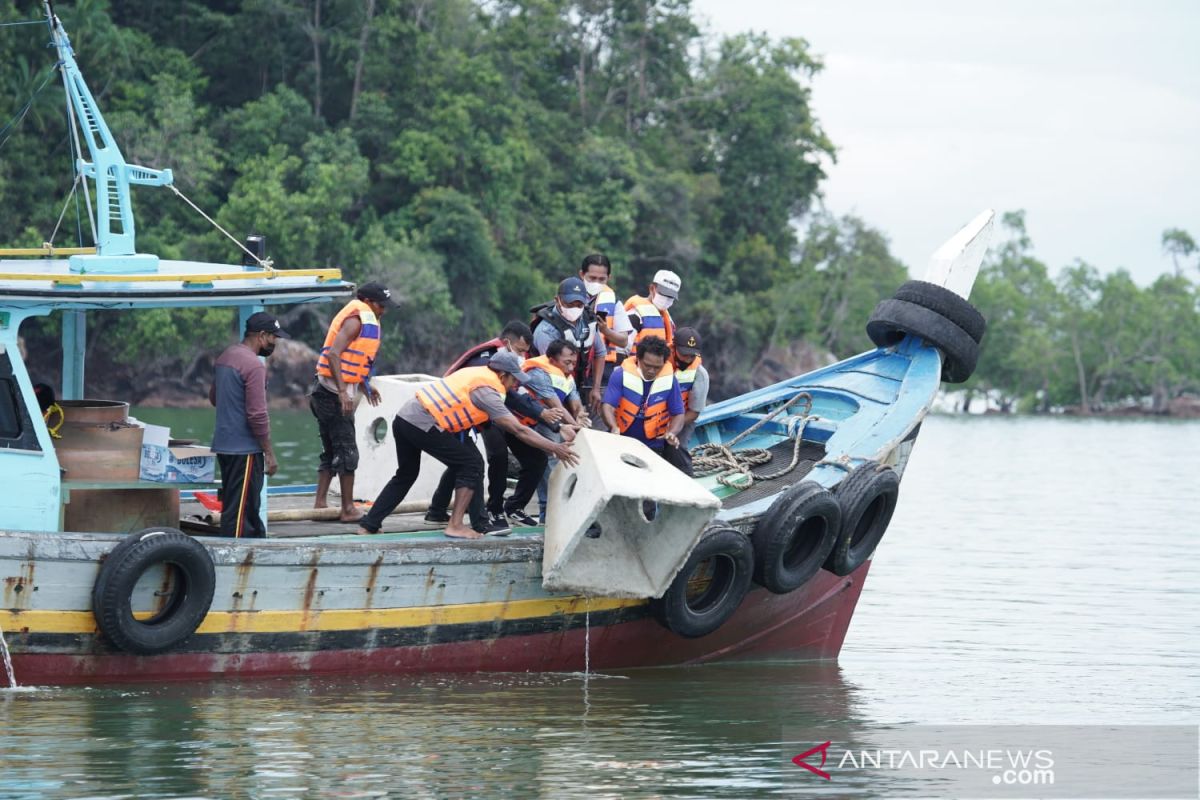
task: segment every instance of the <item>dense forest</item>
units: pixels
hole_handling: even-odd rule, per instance
[[[909,276],[881,233],[859,218],[831,216],[821,208],[821,182],[837,151],[811,110],[811,79],[822,67],[808,41],[749,34],[718,38],[700,28],[686,0],[81,0],[56,4],[82,67],[129,162],[174,170],[178,187],[229,231],[265,233],[276,267],[339,266],[351,280],[382,279],[398,293],[402,308],[386,319],[381,372],[437,371],[457,353],[540,301],[592,251],[610,255],[618,295],[641,293],[655,269],[672,268],[684,278],[675,318],[702,331],[716,391],[722,395],[744,391],[799,366],[805,351],[845,356],[871,347],[863,328],[873,305]],[[1035,257],[1020,212],[1008,214],[972,299],[992,321],[972,390],[998,392],[1032,410],[1072,405],[1095,410],[1126,397],[1152,396],[1157,407],[1200,385],[1197,248],[1187,231],[1169,228],[1162,241],[1177,269],[1144,289],[1120,271],[1105,275],[1083,263],[1055,274]],[[91,244],[72,179],[63,97],[44,26],[7,24],[39,19],[40,2],[0,0],[0,240],[7,246]],[[88,334],[94,367],[87,387],[137,399],[200,381],[207,359],[233,336],[229,312],[181,310],[93,317]],[[171,258],[238,262],[235,248],[183,202],[161,189],[135,189],[139,250]],[[298,339],[318,346],[334,308],[280,310]],[[56,319],[26,325],[26,344],[57,360]]]

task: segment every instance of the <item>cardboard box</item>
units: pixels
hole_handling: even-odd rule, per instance
[[[167,483],[194,483],[215,481],[216,463],[215,454],[207,447],[191,445],[169,447],[170,431],[169,427],[145,424],[139,474],[139,479]]]

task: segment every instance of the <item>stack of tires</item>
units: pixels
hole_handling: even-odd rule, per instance
[[[878,347],[892,347],[908,335],[916,335],[939,349],[943,355],[942,379],[949,383],[963,383],[974,371],[978,360],[980,344],[986,329],[986,320],[968,301],[942,286],[922,281],[909,281],[901,286],[891,299],[881,301],[876,307],[867,326],[867,334]]]
[[[650,603],[658,620],[673,633],[690,638],[711,634],[734,614],[754,581],[777,595],[798,590],[823,568],[837,576],[847,576],[863,565],[881,541],[896,507],[900,477],[889,467],[868,461],[852,471],[831,491],[812,481],[803,481],[780,494],[749,536],[726,525],[708,529],[663,597]],[[867,334],[878,347],[893,347],[909,335],[919,337],[942,352],[942,380],[951,383],[965,382],[975,370],[986,325],[984,317],[963,298],[941,286],[923,281],[909,281],[876,307],[867,326]]]

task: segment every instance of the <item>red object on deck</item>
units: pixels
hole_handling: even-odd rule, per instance
[[[199,491],[195,491],[193,494],[196,500],[208,510],[218,513],[222,511],[222,502],[217,496],[207,492]]]

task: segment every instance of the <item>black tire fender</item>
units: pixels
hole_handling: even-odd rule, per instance
[[[825,568],[839,576],[847,576],[866,562],[879,543],[888,527],[897,503],[900,477],[889,467],[868,463],[853,470],[836,488],[834,494],[842,509],[842,524],[835,546],[825,562]]]
[[[967,332],[950,320],[934,311],[907,301],[892,299],[880,301],[873,312],[867,326],[867,334],[878,347],[891,347],[910,334],[921,338],[941,351],[943,356],[942,380],[951,383],[961,383],[968,379],[976,367],[980,346]]]
[[[773,593],[784,594],[800,588],[818,572],[837,542],[841,524],[841,507],[831,492],[813,481],[804,481],[782,492],[758,523],[751,538],[755,556],[755,580]]]
[[[195,539],[174,528],[162,527],[145,529],[129,535],[112,550],[104,560],[92,592],[93,613],[101,632],[119,649],[142,656],[164,652],[176,646],[193,634],[208,612],[213,599],[216,581],[214,564],[208,550]],[[131,608],[132,592],[146,570],[160,564],[173,566],[174,586],[162,609],[146,620],[135,619]]]
[[[750,587],[754,561],[752,544],[746,535],[730,527],[712,527],[706,531],[661,599],[650,600],[650,606],[653,614],[664,627],[680,636],[694,638],[710,634],[724,624],[740,605]]]
[[[977,343],[982,342],[987,326],[986,320],[980,312],[964,298],[940,285],[920,280],[912,280],[901,285],[893,295],[894,299],[910,302],[936,312],[961,328]]]

